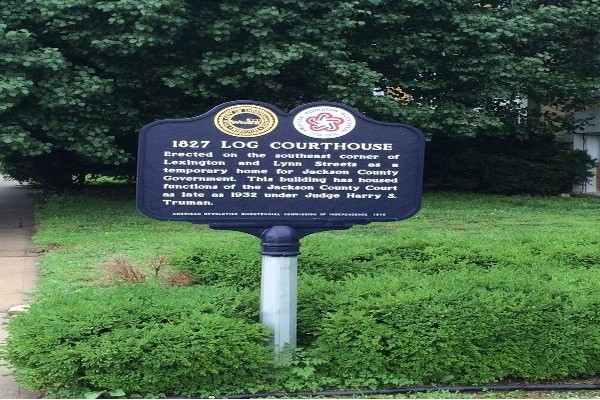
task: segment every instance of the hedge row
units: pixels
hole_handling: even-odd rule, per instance
[[[81,397],[86,391],[123,389],[128,396],[191,395],[250,390],[262,381],[265,369],[271,364],[272,354],[268,346],[268,331],[256,322],[248,322],[248,317],[255,319],[258,309],[256,296],[226,288],[194,287],[167,288],[155,283],[121,285],[108,287],[92,287],[35,302],[28,312],[20,315],[10,323],[11,334],[7,346],[7,358],[17,369],[17,375],[27,387],[48,392],[57,397]]]
[[[541,269],[534,271],[518,271],[502,268],[475,274],[468,271],[451,271],[434,275],[413,271],[369,277],[358,277],[341,284],[318,302],[321,314],[315,330],[316,339],[309,351],[310,357],[321,361],[315,375],[340,387],[355,387],[434,383],[460,383],[469,384],[486,383],[513,378],[541,380],[600,374],[600,284],[600,274],[597,270],[579,271]],[[321,295],[318,291],[303,298]]]
[[[264,390],[294,390],[332,387],[357,388],[430,383],[486,383],[512,378],[540,380],[600,374],[600,272],[593,269],[578,271],[548,267],[530,271],[499,268],[484,270],[477,274],[465,269],[434,274],[413,270],[354,277],[339,281],[306,275],[300,279],[299,310],[299,330],[302,347],[296,360],[285,365],[273,365],[265,331],[256,321],[258,291],[215,286],[196,286],[184,288],[165,288],[155,283],[90,288],[32,304],[31,311],[12,320],[7,357],[17,368],[18,375],[27,386],[61,396],[80,395],[86,391],[122,389],[128,396],[154,394],[203,396]]]
[[[397,271],[416,270],[429,273],[466,269],[476,273],[489,269],[506,267],[521,270],[529,270],[547,266],[578,269],[600,266],[600,243],[589,237],[587,243],[571,242],[567,237],[558,242],[544,242],[542,238],[535,240],[524,236],[521,241],[510,246],[499,240],[492,241],[483,236],[479,242],[470,237],[463,239],[441,235],[410,239],[405,237],[383,240],[376,236],[344,235],[343,239],[322,237],[305,239],[299,259],[299,271],[301,275],[319,276],[329,280],[341,280],[354,276],[378,274],[383,271]],[[192,274],[199,283],[211,285],[215,284],[254,289],[260,286],[261,261],[255,238],[245,238],[226,248],[222,243],[206,242],[190,251],[191,255],[181,256],[173,261],[178,267]],[[340,241],[343,241],[343,251],[340,251]],[[553,237],[547,240],[557,240]]]

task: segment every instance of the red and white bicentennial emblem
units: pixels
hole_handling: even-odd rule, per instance
[[[315,138],[324,139],[334,138],[342,136],[353,130],[356,124],[356,120],[352,114],[346,110],[341,108],[328,106],[322,106],[320,107],[313,107],[303,110],[294,117],[293,124],[296,129],[301,133],[307,136]]]

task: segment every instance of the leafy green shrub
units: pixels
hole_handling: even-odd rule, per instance
[[[330,236],[320,234],[305,240],[299,259],[299,274],[313,276],[336,281],[356,276],[377,274],[382,270],[395,270],[418,269],[433,272],[465,266],[477,267],[489,267],[495,265],[497,261],[492,255],[485,255],[471,248],[467,244],[459,245],[447,242],[426,242],[422,240],[413,240],[409,238],[398,244],[398,238],[348,236],[344,238],[344,246],[340,247],[337,239],[331,240]],[[221,243],[203,243],[200,247],[190,250],[191,256],[180,257],[172,261],[177,267],[189,272],[201,284],[231,285],[235,287],[257,289],[260,284],[261,265],[257,238],[239,241],[235,246],[225,246]]]
[[[10,322],[11,335],[8,340],[6,359],[15,366],[18,378],[28,387],[61,396],[79,396],[86,391],[122,389],[128,396],[164,393],[175,395],[216,394],[231,391],[256,390],[271,365],[272,354],[267,344],[268,332],[260,325],[238,317],[256,316],[256,304],[246,304],[246,293],[225,288],[193,287],[166,288],[156,284],[140,284],[111,287],[96,287],[46,298],[33,304],[29,312],[21,314]]]
[[[335,310],[335,305],[333,301],[334,296],[338,290],[342,287],[343,283],[327,280],[318,276],[304,275],[299,278],[298,285],[298,299],[297,322],[298,343],[300,346],[309,345],[318,334],[318,330],[323,318],[326,314]]]
[[[320,276],[329,279],[338,280],[353,276],[378,274],[380,271],[403,270],[413,269],[431,273],[464,267],[476,269],[493,267],[505,263],[485,246],[454,239],[442,238],[426,241],[409,237],[393,238],[371,238],[370,243],[361,243],[364,239],[357,239],[355,243],[340,249],[338,243],[325,240],[315,240],[311,242],[311,246],[306,248],[300,259],[303,273]]]
[[[512,139],[504,139],[480,137],[472,139],[455,139],[436,137],[427,147],[425,176],[427,181],[437,184],[448,185],[457,189],[502,194],[515,194],[522,193],[550,195],[562,192],[570,192],[574,184],[584,182],[591,177],[589,170],[594,164],[592,159],[583,151],[568,149],[566,143],[558,143],[551,137],[545,137],[523,141]]]
[[[188,255],[172,261],[179,268],[190,273],[198,283],[209,285],[215,284],[243,288],[256,289],[260,287],[261,257],[258,251],[260,249],[258,239],[244,235],[237,237],[237,242],[225,244],[221,242],[214,242],[210,241],[204,242],[201,246],[189,251]]]
[[[355,231],[354,235],[349,234],[331,239],[331,234],[319,234],[305,239],[301,249],[298,271],[301,276],[319,277],[329,281],[340,281],[362,275],[376,275],[383,271],[395,271],[416,270],[433,274],[443,271],[462,269],[477,271],[500,267],[529,268],[539,265],[556,265],[578,267],[585,266],[579,260],[583,258],[588,264],[594,262],[594,257],[599,250],[591,245],[585,255],[578,253],[584,245],[570,242],[568,238],[563,241],[561,254],[539,240],[527,241],[508,247],[502,242],[470,237],[462,238],[457,235],[453,237],[429,235],[417,237],[413,235],[375,236],[364,237]],[[246,241],[241,241],[235,247],[209,242],[188,250],[192,255],[185,255],[173,260],[173,264],[191,274],[200,284],[215,284],[255,289],[259,288],[261,267],[257,239],[250,238]]]
[[[494,269],[480,274],[464,271],[450,271],[434,275],[411,271],[349,280],[322,302],[327,304],[327,313],[321,316],[317,339],[305,357],[320,362],[314,375],[323,381],[334,380],[336,386],[355,387],[435,383],[486,383],[514,377],[536,380],[592,375],[600,372],[600,294],[596,289],[600,283],[600,275],[592,271],[582,271],[543,269],[534,272]]]
[[[559,243],[548,243],[553,235],[545,236],[538,232],[535,238],[528,233],[516,234],[511,238],[511,245],[507,246],[505,240],[495,240],[491,234],[471,233],[461,236],[459,231],[467,231],[465,227],[457,226],[458,233],[437,235],[431,232],[424,232],[400,234],[394,231],[389,235],[366,235],[362,232],[382,227],[357,227],[351,232],[330,232],[320,233],[303,239],[298,269],[299,275],[322,278],[326,281],[341,281],[363,275],[376,275],[382,272],[414,270],[434,274],[445,271],[467,269],[476,273],[494,268],[509,267],[517,269],[526,269],[548,266],[578,268],[588,268],[598,264],[600,259],[600,246],[584,237],[563,237]],[[256,290],[260,285],[261,268],[258,239],[239,235],[234,245],[208,241],[190,248],[172,261],[177,267],[189,272],[200,284],[231,286]],[[498,219],[489,221],[480,216],[470,216],[475,220],[480,219],[479,223],[501,223]],[[534,225],[542,222],[522,221],[522,225]]]

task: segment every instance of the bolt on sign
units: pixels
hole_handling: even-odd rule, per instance
[[[377,221],[395,221],[405,219],[419,212],[421,199],[424,144],[424,135],[417,129],[408,125],[379,122],[366,117],[354,109],[343,104],[324,102],[306,104],[286,113],[269,104],[253,101],[234,101],[217,106],[205,114],[194,118],[162,120],[151,123],[142,129],[139,140],[137,207],[145,216],[161,220],[195,222],[228,229],[259,227],[286,226],[319,230],[340,228]]]

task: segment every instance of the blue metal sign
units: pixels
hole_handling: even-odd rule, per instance
[[[198,117],[157,121],[143,127],[139,139],[137,207],[145,216],[161,220],[194,222],[227,228],[286,226],[319,230],[378,221],[398,221],[414,215],[420,208],[422,185],[424,138],[419,130],[408,125],[379,122],[366,117],[354,109],[342,104],[323,102],[306,104],[286,113],[269,104],[253,101],[236,101],[223,104]]]

